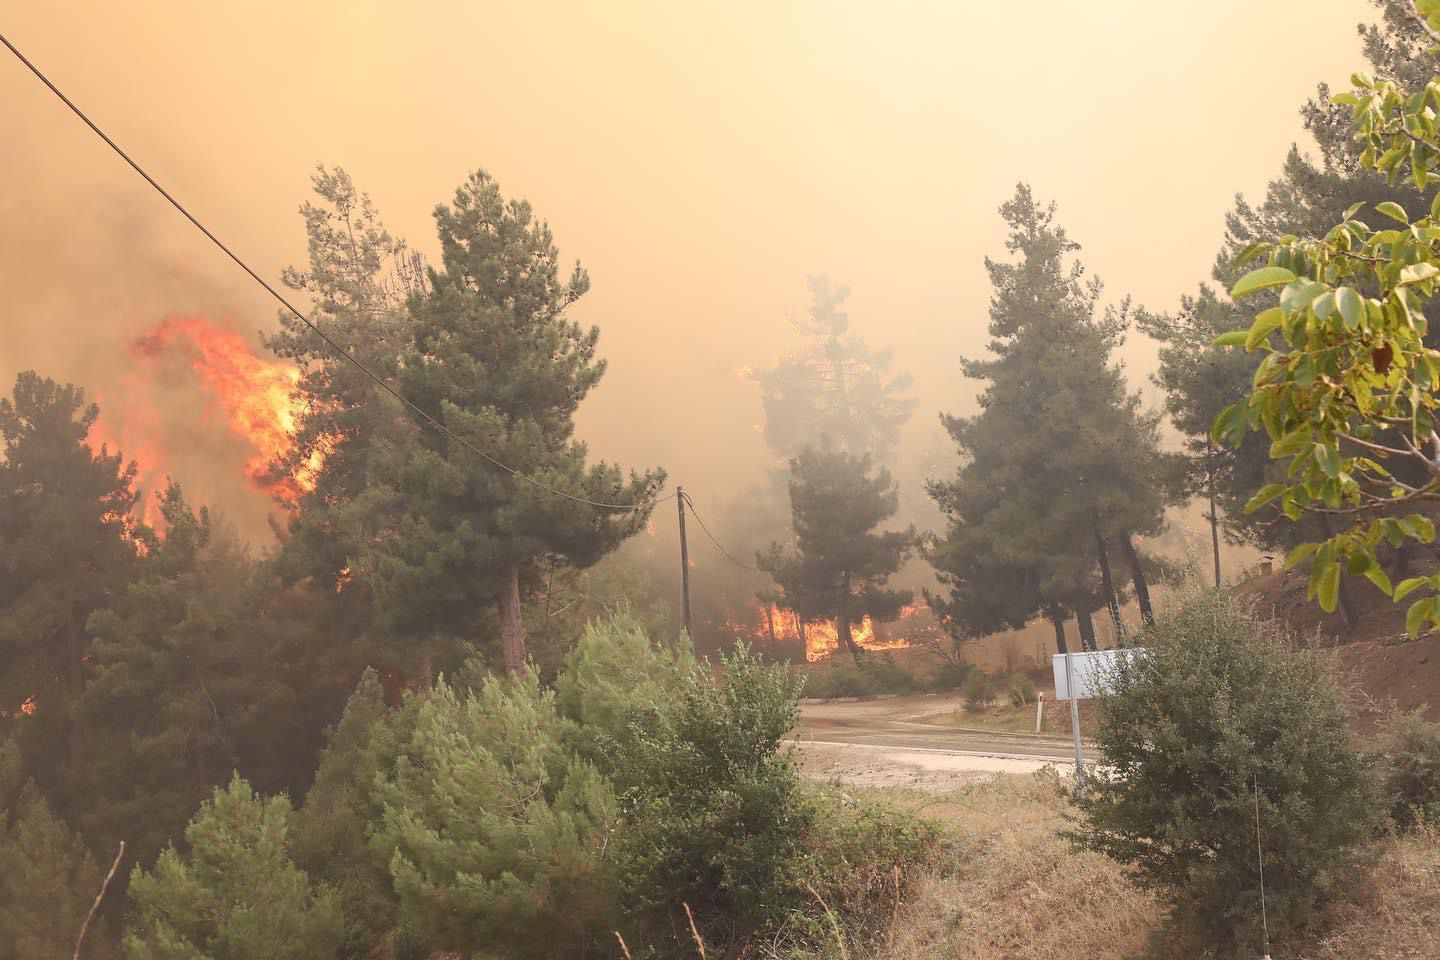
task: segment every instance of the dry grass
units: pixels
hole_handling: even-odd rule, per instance
[[[1393,960],[1440,957],[1440,832],[1431,831],[1388,842],[1382,858],[1370,876],[1355,889],[1353,901],[1336,908],[1331,929],[1318,945],[1302,954],[1306,960]]]
[[[956,849],[953,857],[911,879],[886,941],[862,950],[852,943],[849,956],[869,960],[1027,960],[1124,960],[1140,956],[1194,956],[1189,948],[1168,949],[1152,938],[1163,926],[1164,909],[1152,896],[1134,887],[1120,867],[1097,854],[1074,852],[1056,833],[1065,827],[1066,803],[1052,774],[1005,776],[942,795],[900,790],[871,791],[871,798],[945,822]],[[1440,957],[1440,831],[1384,841],[1377,867],[1356,885],[1351,901],[1337,906],[1327,932],[1310,946],[1275,952],[1276,960],[1392,960]]]
[[[976,960],[1067,957],[1081,960],[1130,957],[1144,948],[1150,931],[1160,922],[1161,910],[1152,898],[1131,886],[1118,866],[1095,854],[1075,854],[1057,835],[1066,805],[1053,774],[1030,777],[1004,777],[941,796],[886,793],[891,802],[948,822],[960,847],[955,862],[917,878],[897,918],[894,940],[871,955],[884,960],[918,960],[939,957]]]

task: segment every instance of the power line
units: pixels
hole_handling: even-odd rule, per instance
[[[739,560],[732,555],[728,551],[710,531],[696,510],[690,495],[687,493],[683,495],[685,502],[689,507],[691,513],[705,534],[722,554],[733,563],[745,569],[757,572],[764,572],[758,567]]]
[[[0,42],[38,79],[140,176],[238,266],[277,301],[311,330],[336,354],[353,365],[376,384],[415,413],[440,433],[498,468],[544,491],[571,501],[599,508],[632,511],[644,509],[642,504],[622,504],[594,501],[558,490],[511,467],[462,438],[404,396],[325,333],[228,247],[135,161],[108,135],[97,125],[7,38],[0,33]],[[651,506],[664,502],[658,499]]]

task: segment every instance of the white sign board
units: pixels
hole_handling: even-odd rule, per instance
[[[1109,692],[1109,679],[1115,668],[1115,660],[1121,656],[1145,656],[1144,648],[1131,648],[1094,651],[1071,654],[1072,662],[1070,669],[1074,679],[1078,699],[1090,699],[1102,696]],[[1067,680],[1066,655],[1057,654],[1051,659],[1057,700],[1071,700]]]

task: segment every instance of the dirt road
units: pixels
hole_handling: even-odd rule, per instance
[[[950,789],[963,782],[999,773],[1030,773],[1052,764],[1063,770],[1074,761],[1073,743],[1069,739],[963,729],[935,722],[955,712],[960,702],[955,696],[916,696],[881,700],[803,704],[794,739],[805,753],[804,769],[809,776],[861,786],[889,787],[904,786],[930,790]]]

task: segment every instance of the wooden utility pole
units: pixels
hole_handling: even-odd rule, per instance
[[[677,485],[676,492],[679,526],[680,555],[682,571],[682,602],[683,624],[686,635],[693,641],[690,596],[688,550],[685,521],[685,495],[682,487]]]

